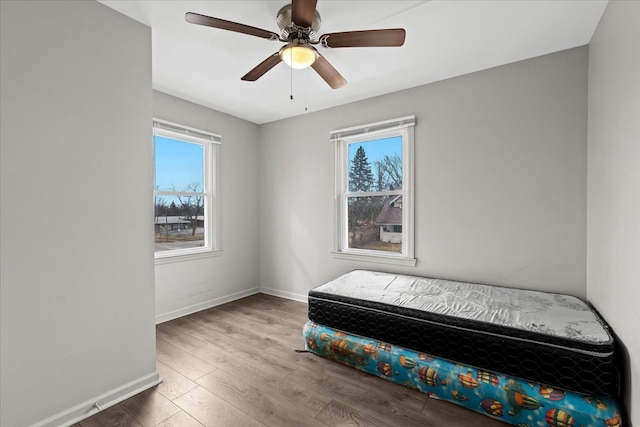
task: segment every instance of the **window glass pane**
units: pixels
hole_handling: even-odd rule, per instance
[[[204,196],[156,196],[154,209],[155,247],[155,252],[204,246]]]
[[[163,191],[196,192],[204,192],[204,147],[199,144],[191,143],[160,136],[154,136],[155,158],[155,180],[156,190]]]
[[[352,248],[396,252],[402,252],[402,195],[392,196],[354,197],[348,197],[348,247]]]
[[[348,144],[349,165],[348,176],[348,187],[350,192],[368,191],[397,190],[402,188],[402,136],[393,137]]]

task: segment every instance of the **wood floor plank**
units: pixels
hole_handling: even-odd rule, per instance
[[[190,352],[205,345],[206,341],[199,339],[188,334],[183,333],[182,330],[171,322],[166,322],[156,326],[156,334],[157,338],[161,339],[187,352]]]
[[[222,321],[228,322],[243,330],[245,334],[254,335],[263,339],[267,337],[271,340],[278,342],[281,345],[300,345],[297,343],[302,342],[302,327],[299,323],[295,324],[285,324],[269,316],[262,316],[260,318],[240,313],[234,310],[228,308],[224,309],[220,308],[217,312],[219,317]],[[265,317],[270,319],[264,322]]]
[[[91,417],[84,420],[79,423],[81,427],[111,427],[115,426],[122,427],[143,427],[119,405],[115,405],[106,409]]]
[[[402,402],[402,406],[413,411],[420,411],[424,405],[425,395],[400,385],[378,377],[309,353],[305,354],[310,358],[317,358],[318,364],[311,366],[302,365],[289,375],[290,379],[301,375],[316,384],[324,384],[328,392],[342,387],[347,391],[359,394],[363,391],[372,399],[376,398],[396,402]]]
[[[276,310],[282,311],[284,313],[291,313],[306,317],[308,308],[307,303],[287,299],[273,296],[271,295],[259,293],[260,294],[255,294],[243,299],[235,301],[229,304],[237,303],[249,306],[256,306],[261,307],[269,311]]]
[[[293,369],[293,365],[284,370],[273,369],[275,365],[267,363],[263,360],[215,355],[216,349],[211,347],[211,360],[215,357],[217,370],[223,370],[254,386],[266,394],[270,394],[283,401],[293,403],[299,411],[313,418],[331,399],[317,392],[311,388],[287,381],[286,377]],[[197,356],[206,361],[210,361],[204,353],[206,348],[198,350]],[[282,358],[276,359],[281,362]]]
[[[313,365],[318,360],[317,358],[309,357],[309,354],[305,352],[305,345],[302,339],[297,345],[285,347],[286,346],[269,348],[264,350],[263,354],[268,355],[272,357],[276,357],[282,361],[294,366],[299,366],[300,363],[309,364]]]
[[[255,322],[253,325],[250,319],[244,319],[235,317],[228,314],[223,311],[212,309],[202,314],[202,318],[209,322],[209,324],[215,324],[216,328],[220,332],[235,339],[242,340],[259,348],[266,348],[270,346],[275,346],[282,344],[273,337],[269,335],[260,334],[255,331]]]
[[[227,322],[223,320],[218,320],[220,326],[228,328],[228,332],[224,333],[214,330],[209,331],[207,341],[221,349],[238,357],[251,358],[259,357],[263,353],[272,348],[277,349],[288,348],[286,349],[300,348],[303,344],[301,339],[295,346],[291,343],[282,343],[275,339],[267,337],[263,337],[238,325],[231,325]],[[191,321],[198,323],[202,327],[207,328],[201,319],[195,319]],[[196,350],[193,354],[200,354],[206,346],[201,349]]]
[[[208,333],[207,342],[215,346],[220,350],[238,357],[252,357],[256,352],[256,348],[265,349],[265,347],[258,347],[254,344],[236,339],[232,336],[209,329]],[[192,322],[197,328],[208,329],[207,327],[201,324],[199,320],[193,320]],[[206,345],[203,349],[207,347]]]
[[[225,334],[207,327],[205,323],[197,317],[192,315],[177,319],[172,321],[172,326],[181,333],[188,335],[210,344],[219,345],[223,350],[225,346],[229,355],[233,351],[237,351],[237,347],[243,348],[243,343],[234,342],[233,340],[228,340],[224,343],[220,343],[219,337],[225,337]]]
[[[253,319],[267,325],[285,326],[293,328],[299,326],[300,314],[293,312],[274,309],[266,309],[264,302],[262,304],[256,305],[252,305],[244,303],[234,304],[227,304],[217,307],[219,309],[235,315]],[[306,317],[306,304],[304,304],[305,306],[304,311]]]
[[[158,360],[191,380],[195,380],[215,370],[213,366],[182,350],[172,345],[161,339],[156,339],[156,356]]]
[[[237,376],[222,370],[217,370],[198,380],[198,384],[230,403],[253,418],[258,419],[266,425],[276,427],[287,426],[296,427],[320,427],[322,423],[306,415],[293,406],[272,396],[272,393],[266,393],[249,383],[242,380]]]
[[[292,366],[286,361],[270,353],[263,352],[261,348],[252,347],[247,351],[231,353],[226,352],[226,347],[222,347],[218,344],[209,344],[195,351],[193,355],[205,361],[214,366],[219,367],[232,360],[239,359],[250,361],[250,364],[257,365],[262,369],[275,373],[281,377],[285,376],[294,370],[296,366]]]
[[[315,418],[327,425],[331,427],[336,426],[355,426],[378,427],[387,427],[388,425],[380,420],[376,417],[363,414],[352,408],[344,404],[331,400]]]
[[[159,423],[176,414],[180,409],[165,397],[152,388],[136,395],[136,396],[121,403],[121,407],[130,415],[144,427],[154,427]]]
[[[181,411],[160,423],[155,427],[203,427],[203,424],[202,424],[182,410]]]
[[[168,366],[161,362],[157,361],[156,364],[157,371],[162,379],[162,383],[156,386],[156,391],[172,401],[181,396],[187,392],[192,390],[198,386],[195,382],[189,379]]]
[[[304,367],[300,367],[286,378],[290,381],[316,388],[320,392],[357,410],[361,413],[375,415],[380,421],[388,425],[417,426],[424,426],[429,424],[420,412],[424,402],[419,398],[411,397],[405,400],[399,397],[397,390],[390,390],[387,384],[378,383],[374,385],[367,381],[358,381],[347,375],[340,375],[330,370],[326,371],[311,370]]]
[[[231,426],[238,427],[265,427],[265,425],[235,407],[226,401],[212,393],[202,387],[198,387],[173,401],[180,407],[194,418],[207,427]]]

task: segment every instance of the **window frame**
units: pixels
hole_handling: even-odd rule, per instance
[[[169,250],[158,252],[154,250],[154,256],[156,264],[160,264],[220,255],[220,217],[219,212],[220,208],[218,198],[219,192],[218,188],[219,182],[220,160],[219,151],[222,139],[220,135],[160,119],[154,118],[152,135],[154,168],[153,173],[154,186],[153,191],[153,204],[157,196],[172,196],[183,195],[187,196],[200,195],[204,196],[204,246]],[[156,136],[165,137],[181,142],[199,145],[203,147],[203,191],[198,193],[177,191],[157,190],[155,182],[155,140]],[[154,227],[156,217],[154,211]]]
[[[330,133],[331,140],[335,143],[335,170],[334,249],[332,253],[334,258],[390,264],[404,266],[414,266],[418,263],[414,256],[414,138],[415,116],[409,116],[400,118],[337,130]],[[402,250],[400,253],[368,249],[350,248],[348,242],[348,198],[353,197],[365,197],[386,196],[401,195],[403,199]],[[390,190],[366,192],[349,192],[349,146],[353,144],[399,136],[402,140],[402,154],[403,184],[401,190]]]

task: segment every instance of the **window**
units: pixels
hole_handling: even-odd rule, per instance
[[[336,240],[334,256],[339,258],[356,259],[404,265],[415,265],[413,250],[413,130],[416,119],[413,116],[333,131],[330,138],[336,143]]]
[[[156,258],[164,258],[207,253],[211,253],[218,248],[217,240],[216,213],[216,169],[217,150],[221,140],[220,136],[206,132],[159,120],[154,120],[154,210],[155,250]]]

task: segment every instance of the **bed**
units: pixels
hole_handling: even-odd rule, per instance
[[[362,270],[356,270],[309,291],[309,323],[304,327],[308,350],[444,399],[454,402],[515,424],[528,424],[520,417],[522,406],[505,409],[509,402],[522,402],[523,396],[531,397],[530,406],[537,406],[535,419],[545,425],[570,426],[569,420],[584,418],[579,425],[611,425],[621,425],[615,398],[618,391],[618,376],[614,359],[614,341],[607,325],[594,309],[580,299],[565,295]],[[430,367],[445,380],[445,385],[432,380],[430,386],[421,377]],[[555,401],[545,398],[545,390],[557,391],[555,397],[562,393],[563,398]],[[502,385],[491,392],[483,384],[495,383],[493,377]],[[409,359],[408,368],[401,362]],[[468,377],[470,381],[453,380]],[[391,357],[393,348],[399,353]],[[492,410],[491,401],[498,402]],[[378,367],[388,365],[387,371]]]

